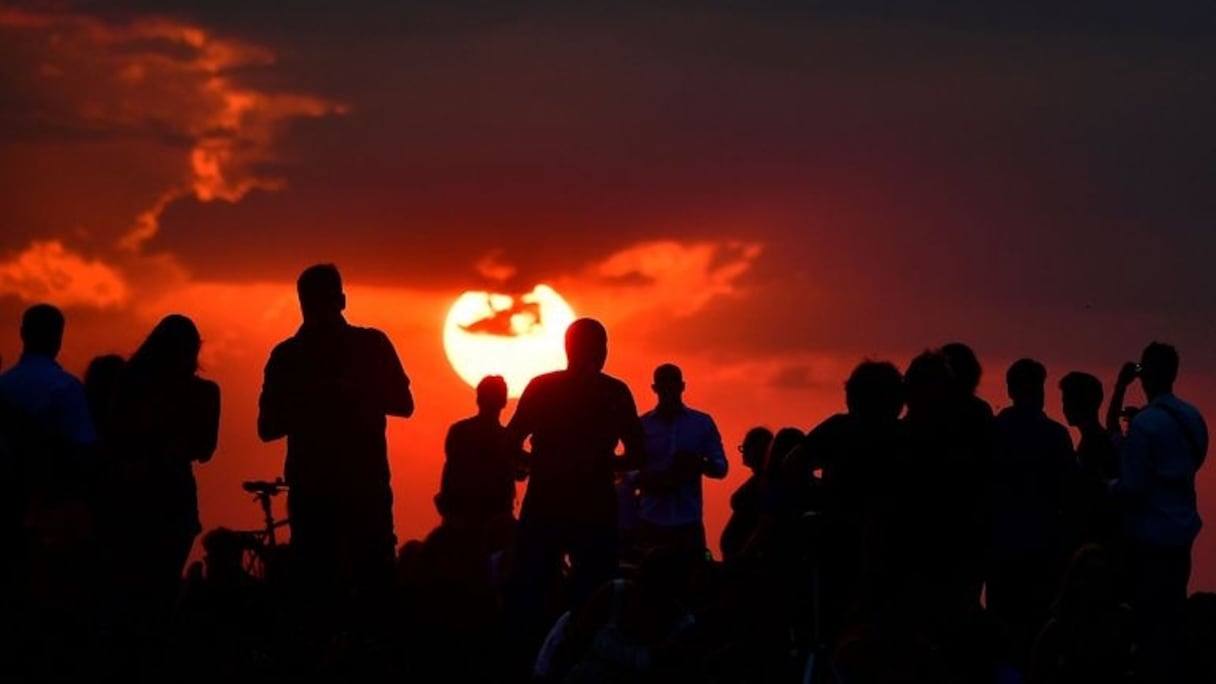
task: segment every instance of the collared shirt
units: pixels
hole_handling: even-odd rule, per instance
[[[70,446],[82,446],[96,442],[96,434],[82,383],[65,370],[51,357],[38,354],[24,354],[13,367],[0,374],[0,398],[24,412],[39,428],[65,440]]]
[[[720,434],[712,417],[705,413],[685,407],[670,420],[658,414],[657,409],[645,413],[641,418],[645,434],[646,460],[643,471],[662,472],[672,469],[677,453],[688,452],[697,455],[706,463],[704,475],[718,480],[727,476],[728,466]],[[642,491],[640,518],[649,523],[661,526],[677,526],[703,522],[702,482],[699,475],[686,480],[674,489],[660,492]]]
[[[1209,436],[1204,419],[1194,407],[1171,394],[1163,394],[1152,401],[1135,416],[1121,445],[1119,478],[1112,483],[1112,491],[1124,498],[1123,521],[1126,532],[1135,539],[1163,545],[1186,545],[1192,543],[1202,525],[1197,508],[1195,485],[1195,475],[1208,447]]]

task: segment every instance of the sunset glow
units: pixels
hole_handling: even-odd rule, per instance
[[[443,335],[445,352],[450,363],[462,380],[474,387],[487,375],[502,375],[507,383],[509,396],[518,397],[528,382],[537,375],[565,367],[564,333],[576,316],[567,302],[548,285],[538,285],[531,292],[516,296],[484,292],[465,292],[453,304],[444,324]]]

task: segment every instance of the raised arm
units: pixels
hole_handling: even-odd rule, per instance
[[[1110,487],[1112,492],[1119,496],[1128,497],[1140,497],[1145,489],[1149,472],[1149,451],[1148,436],[1143,424],[1133,421],[1128,431],[1126,439],[1120,446],[1120,462],[1119,477],[1111,483]]]
[[[1122,435],[1121,418],[1127,388],[1137,377],[1136,363],[1128,362],[1121,369],[1117,377],[1109,403],[1106,416],[1106,429],[1110,434],[1118,436]]]

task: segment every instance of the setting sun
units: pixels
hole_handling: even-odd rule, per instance
[[[444,348],[448,359],[456,373],[472,387],[487,375],[496,374],[505,377],[510,397],[518,397],[528,382],[539,374],[565,367],[564,332],[575,316],[569,304],[550,286],[538,285],[531,292],[517,296],[494,293],[469,291],[462,294],[449,310],[444,327]]]

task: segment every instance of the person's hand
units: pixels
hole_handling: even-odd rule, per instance
[[[1121,369],[1118,375],[1116,382],[1117,386],[1126,388],[1139,377],[1139,365],[1134,362],[1126,362]]]

